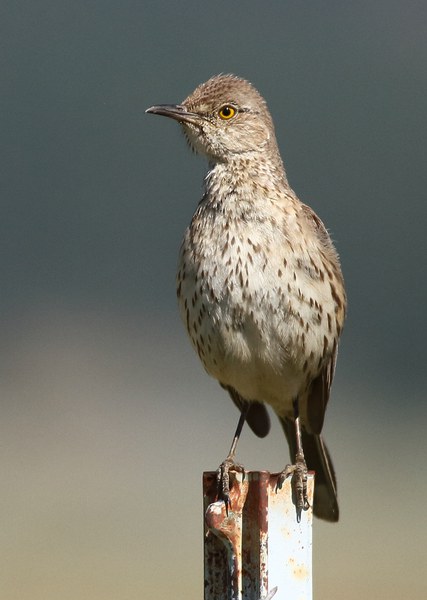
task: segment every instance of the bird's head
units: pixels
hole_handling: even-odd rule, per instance
[[[234,157],[257,153],[266,153],[270,148],[276,153],[276,143],[273,123],[265,101],[256,89],[247,81],[232,75],[218,75],[201,84],[180,105],[157,105],[150,108],[145,112],[166,116],[178,121],[182,126],[190,146],[197,152],[204,154],[212,161],[227,161]]]

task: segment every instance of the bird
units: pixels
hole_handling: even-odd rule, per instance
[[[180,313],[192,344],[207,372],[227,391],[241,413],[230,451],[218,470],[219,497],[229,503],[229,472],[243,468],[235,461],[236,446],[244,423],[248,424],[256,435],[263,437],[270,431],[270,420],[266,405],[271,406],[281,422],[293,461],[282,470],[281,481],[292,474],[298,521],[309,506],[307,495],[307,470],[315,470],[314,515],[331,523],[339,520],[336,477],[331,457],[321,433],[335,369],[339,339],[345,319],[347,300],[339,257],[325,225],[311,208],[299,200],[289,183],[279,150],[272,118],[265,100],[250,82],[233,74],[219,74],[200,84],[181,104],[161,104],[150,107],[145,112],[168,117],[178,122],[191,149],[207,158],[208,170],[204,180],[203,194],[184,236],[179,255],[177,275],[177,294]]]

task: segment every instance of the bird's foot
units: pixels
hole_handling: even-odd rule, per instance
[[[296,506],[297,516],[297,521],[300,522],[301,518],[301,512],[309,509],[310,505],[308,501],[307,486],[307,475],[308,471],[304,456],[301,452],[296,454],[295,464],[291,465],[286,465],[285,469],[280,474],[278,479],[276,488],[280,490],[286,478],[292,475],[293,492],[295,497],[294,500]]]
[[[231,509],[230,490],[230,471],[238,472],[244,474],[245,471],[243,466],[235,462],[231,456],[228,456],[219,466],[216,473],[217,479],[217,492],[218,500],[224,501],[227,514],[230,507]]]

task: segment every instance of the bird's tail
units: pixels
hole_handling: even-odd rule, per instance
[[[329,452],[320,434],[307,433],[302,427],[302,445],[308,470],[315,470],[315,481],[313,511],[315,516],[328,521],[335,522],[339,520],[339,510],[337,498],[337,488],[335,472]],[[295,424],[293,420],[289,419],[280,419],[283,428],[287,439],[292,460],[294,460],[296,452],[295,433]]]

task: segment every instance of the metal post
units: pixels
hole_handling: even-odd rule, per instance
[[[278,588],[274,600],[312,600],[312,510],[302,511],[300,523],[297,521],[296,510],[292,500],[291,477],[287,478],[281,488],[277,488],[278,475],[262,471],[256,472],[235,473],[230,495],[231,505],[227,515],[224,502],[215,502],[216,492],[216,472],[205,472],[203,476],[203,486],[205,521],[204,562],[204,600],[261,600],[274,594],[273,588]],[[308,497],[311,506],[313,500],[314,484],[314,474],[308,474]]]

